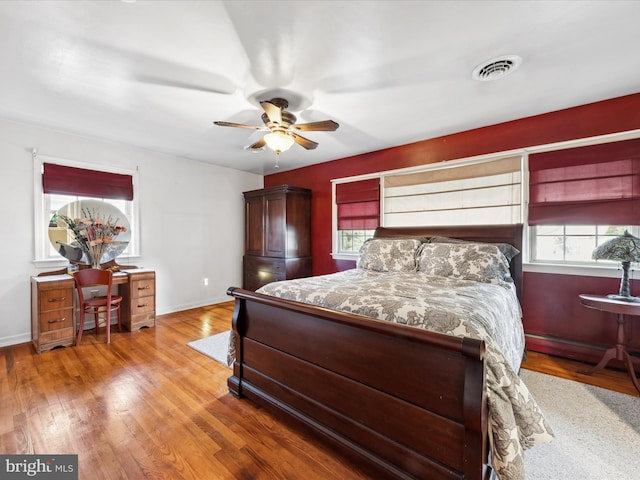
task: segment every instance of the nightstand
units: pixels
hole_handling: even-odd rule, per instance
[[[616,314],[618,324],[616,345],[606,351],[599,363],[592,369],[580,373],[591,374],[604,368],[611,360],[615,359],[624,362],[625,365],[635,387],[640,394],[640,385],[635,373],[634,364],[640,367],[640,358],[633,356],[636,352],[631,352],[627,349],[624,330],[625,316],[640,316],[640,302],[633,302],[614,299],[601,295],[594,295],[582,294],[578,296],[585,307]]]

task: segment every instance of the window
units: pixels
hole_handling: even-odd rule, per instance
[[[362,245],[367,239],[372,237],[380,222],[380,187],[379,178],[337,184],[335,190],[335,201],[337,208],[337,225],[336,252],[344,254],[354,254],[358,253]]]
[[[35,241],[36,263],[67,262],[55,249],[49,239],[49,223],[54,214],[63,206],[73,201],[85,199],[101,200],[113,205],[126,215],[130,226],[130,241],[123,255],[131,257],[139,255],[139,232],[137,219],[138,203],[134,194],[137,175],[136,171],[108,170],[101,167],[89,169],[79,167],[76,163],[66,160],[36,155],[34,151],[34,192],[36,209],[35,214]]]
[[[80,200],[100,200],[114,206],[124,213],[129,221],[131,228],[131,223],[130,219],[134,218],[133,211],[133,201],[118,199],[109,199],[80,196],[52,194],[44,194],[43,196],[45,219],[48,223],[60,208],[72,202]],[[51,225],[48,226],[45,241],[45,259],[59,259],[60,255],[50,240],[51,230]],[[130,241],[126,248],[121,255],[126,256],[133,256],[133,253],[135,244],[132,236]],[[65,226],[59,228],[66,230]],[[65,232],[64,238],[68,238]]]
[[[640,139],[628,140],[534,154],[529,157],[529,168],[530,172],[529,191],[530,256],[532,262],[571,263],[593,263],[591,255],[594,248],[609,239],[628,231],[637,236],[640,205]]]
[[[626,230],[637,237],[638,227],[632,226],[592,225],[541,225],[532,228],[531,254],[533,262],[566,263],[572,263],[576,264],[593,262],[591,256],[594,249],[601,244],[615,237],[623,234]],[[610,263],[617,263],[603,260],[597,262]]]
[[[338,230],[338,236],[339,253],[358,253],[366,240],[373,237],[376,229],[354,230],[356,229],[347,229],[345,230]]]

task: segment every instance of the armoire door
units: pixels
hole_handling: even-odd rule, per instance
[[[286,230],[286,221],[287,217],[286,198],[284,194],[280,193],[278,194],[268,195],[264,197],[264,211],[265,227],[264,232],[265,236],[264,251],[264,256],[271,257],[285,257],[287,233]]]

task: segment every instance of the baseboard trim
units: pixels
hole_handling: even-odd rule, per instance
[[[29,333],[24,333],[16,335],[4,337],[0,337],[0,348],[3,347],[15,345],[25,343],[31,342],[32,338],[31,337],[31,332],[27,332]]]
[[[570,359],[592,364],[596,364],[602,357],[606,348],[601,346],[593,345],[562,339],[540,335],[530,334],[525,334],[526,340],[527,350]]]

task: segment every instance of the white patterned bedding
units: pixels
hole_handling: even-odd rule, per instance
[[[492,466],[501,480],[524,480],[524,450],[534,445],[551,441],[553,434],[537,404],[517,374],[524,349],[524,333],[521,321],[521,311],[513,283],[498,280],[488,283],[450,277],[431,275],[418,271],[375,271],[359,268],[333,274],[268,284],[257,291],[265,294],[383,320],[400,323],[455,336],[464,336],[484,340],[487,346],[486,354],[491,460]]]

